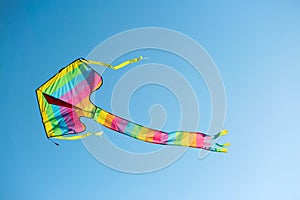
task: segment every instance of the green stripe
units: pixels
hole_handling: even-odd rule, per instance
[[[136,124],[132,130],[131,135],[136,138],[137,138],[140,133],[141,127],[142,126],[137,125]]]
[[[51,94],[59,90],[65,85],[73,79],[77,77],[78,75],[82,74],[81,70],[80,69],[81,65],[83,65],[83,63],[80,63],[77,68],[70,69],[68,69],[72,67],[71,66],[70,64],[67,68],[64,69],[69,70],[64,76],[60,77],[58,77],[53,86],[54,87],[49,87],[45,89],[45,92],[49,94]]]
[[[181,145],[182,142],[183,132],[178,132],[180,131],[176,132],[176,140],[174,142],[175,145]]]

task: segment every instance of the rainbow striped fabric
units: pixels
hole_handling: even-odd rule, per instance
[[[77,134],[85,131],[85,126],[81,122],[79,118],[82,117],[87,117],[92,118],[96,109],[96,108],[90,101],[90,94],[101,86],[102,82],[102,77],[89,67],[87,63],[85,63],[83,59],[77,59],[57,74],[36,90],[40,110],[44,126],[48,137],[58,137],[73,134]]]
[[[62,139],[71,140],[80,139],[92,134],[90,133],[81,134],[85,131],[85,125],[80,121],[80,117],[87,117],[95,120],[102,125],[110,129],[140,140],[156,144],[169,145],[186,146],[205,149],[210,151],[221,152],[227,152],[225,146],[229,146],[229,142],[222,145],[215,142],[215,139],[226,134],[226,129],[213,136],[198,132],[186,132],[184,131],[166,132],[145,127],[114,115],[94,105],[90,101],[90,97],[91,93],[97,90],[102,84],[102,77],[91,68],[88,64],[96,64],[116,69],[123,67],[131,63],[140,61],[142,57],[126,61],[117,66],[113,66],[102,62],[90,61],[83,59],[78,59],[73,62],[63,69],[57,74],[36,90],[39,106],[46,133],[48,138]]]
[[[230,145],[228,143],[221,145],[217,143],[213,143],[215,139],[228,133],[225,129],[217,134],[218,135],[212,136],[206,135],[203,133],[198,132],[194,132],[176,131],[167,133],[163,131],[151,129],[135,123],[129,121],[120,117],[114,115],[100,108],[97,108],[95,113],[94,118],[97,122],[110,129],[124,134],[131,137],[147,142],[165,145],[188,146],[190,147],[206,149],[206,150],[220,152],[227,152],[227,148],[219,148]]]

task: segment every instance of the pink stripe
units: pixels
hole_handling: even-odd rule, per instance
[[[115,115],[111,125],[112,129],[113,129],[120,132],[124,133],[125,131],[125,129],[128,123],[128,121],[116,116]]]
[[[62,96],[61,95],[60,99],[68,102],[74,105],[78,104],[83,99],[90,95],[93,90],[94,92],[95,87],[102,81],[102,79],[99,75],[95,75],[92,83],[89,85],[86,79],[82,81],[73,88]],[[91,73],[93,73],[92,71]]]
[[[85,127],[80,120],[80,119],[76,112],[71,113],[74,115],[74,121],[75,131],[78,133],[80,133],[84,131],[85,129]]]
[[[159,131],[155,131],[153,137],[153,143],[164,144],[166,144],[168,139],[168,135],[166,133]]]
[[[91,93],[90,88],[87,84],[87,82],[88,81],[84,80],[83,81],[71,90],[59,98],[73,105],[79,104],[81,100],[87,97]]]
[[[91,93],[90,88],[88,85],[82,89],[82,91],[73,94],[73,96],[68,100],[66,101],[69,103],[73,105],[77,105],[81,103],[83,99],[84,99],[90,95]]]
[[[203,134],[196,134],[196,143],[197,147],[202,147],[204,142],[204,138]]]
[[[167,144],[168,140],[168,134],[164,132],[162,132],[161,141],[162,139],[161,144]]]
[[[63,117],[68,129],[72,129],[76,132],[79,133],[83,131],[84,131],[84,127],[79,118],[76,112],[75,112],[70,108],[60,107],[60,113],[63,114],[68,113],[68,115],[66,115]]]

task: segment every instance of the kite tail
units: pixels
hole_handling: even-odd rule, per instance
[[[230,145],[230,142],[229,144],[228,142],[224,144],[212,143],[209,145],[203,147],[203,149],[204,149],[215,152],[222,152],[227,153],[228,151],[228,149],[223,147],[231,146]]]
[[[228,134],[228,130],[223,130],[221,131],[217,134],[214,136],[213,135],[213,139],[216,139],[223,136]]]
[[[228,130],[223,130],[221,131],[217,134],[213,136],[208,136],[210,137],[206,143],[205,144],[203,148],[204,149],[211,151],[218,152],[222,152],[227,153],[228,151],[228,149],[223,147],[227,147],[231,145],[230,144],[229,142],[222,144],[220,144],[215,142],[213,142],[217,139],[223,136],[228,134]]]
[[[222,145],[214,142],[214,138],[215,139],[223,135],[227,131],[223,130],[215,136],[206,135],[206,134],[198,132],[188,132],[182,131],[166,132],[153,129],[145,127],[122,118],[114,115],[98,107],[95,112],[94,119],[95,120],[102,125],[112,130],[122,133],[126,135],[146,142],[167,145],[185,146],[197,148],[201,148],[207,150],[217,152],[227,152],[227,149],[222,147],[229,146],[229,142]]]

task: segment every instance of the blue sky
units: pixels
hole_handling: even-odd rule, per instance
[[[291,1],[229,1],[225,4],[218,1],[187,1],[171,4],[166,1],[132,1],[125,3],[118,1],[2,1],[0,8],[0,54],[2,59],[1,66],[1,132],[0,199],[154,199],[300,199],[300,193],[298,187],[300,161],[297,147],[300,137],[298,131],[300,105],[299,81],[300,67],[300,2]],[[198,151],[193,148],[172,165],[157,172],[137,175],[118,172],[103,165],[91,156],[80,142],[63,143],[59,148],[46,139],[39,113],[34,90],[62,67],[79,57],[85,57],[100,42],[115,34],[128,29],[151,26],[169,28],[179,31],[193,38],[206,49],[218,67],[224,82],[227,98],[227,114],[224,127],[231,132],[225,139],[232,143],[229,154],[212,154],[203,160],[197,159]],[[147,123],[147,115],[140,116],[139,110],[143,97],[138,92],[130,106],[135,120],[140,119]],[[170,118],[167,127],[175,127],[178,119]],[[166,106],[167,110],[176,111],[176,103]],[[114,85],[114,79],[107,79],[108,85]],[[145,113],[149,105],[140,109]],[[139,147],[147,149],[142,143],[138,143]]]

